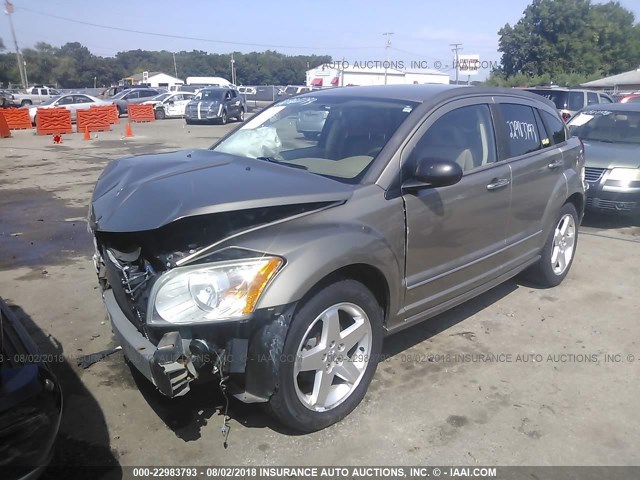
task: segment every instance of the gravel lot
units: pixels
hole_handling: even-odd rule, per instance
[[[15,308],[45,352],[64,355],[65,360],[54,364],[65,392],[65,409],[55,462],[73,465],[385,465],[454,464],[517,465],[640,465],[640,414],[638,410],[640,361],[640,272],[640,225],[630,219],[587,216],[583,223],[576,260],[566,281],[558,288],[545,291],[515,279],[443,315],[387,339],[384,350],[387,358],[379,367],[364,403],[344,421],[323,431],[303,436],[283,430],[257,407],[231,401],[229,446],[223,447],[221,406],[225,403],[214,385],[204,386],[177,400],[164,399],[139,375],[129,369],[120,352],[84,370],[76,367],[76,357],[116,346],[102,304],[91,260],[92,243],[84,221],[93,185],[110,158],[188,148],[205,148],[234,126],[186,126],[181,119],[133,125],[134,137],[124,139],[124,122],[86,142],[80,134],[66,135],[62,145],[54,145],[50,136],[37,136],[31,131],[18,131],[0,144],[0,295]]]

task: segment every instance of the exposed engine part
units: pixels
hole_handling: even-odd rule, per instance
[[[139,248],[129,252],[123,252],[107,247],[106,252],[109,262],[120,272],[121,282],[124,293],[130,297],[131,303],[131,307],[137,318],[140,324],[145,324],[144,311],[138,306],[143,294],[149,293],[145,286],[150,277],[155,274],[155,271],[150,263],[140,257],[141,249]]]

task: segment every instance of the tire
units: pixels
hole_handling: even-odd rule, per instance
[[[372,293],[362,284],[353,280],[341,280],[322,289],[303,304],[293,317],[287,336],[277,374],[277,389],[270,399],[268,409],[283,424],[298,431],[309,432],[320,430],[339,421],[353,411],[363,398],[375,372],[381,351],[383,312]],[[361,325],[349,335],[340,337],[350,326]],[[307,361],[305,366],[303,352],[307,352]]]
[[[319,135],[318,133],[314,132],[303,132],[303,136],[307,139],[316,139]]]
[[[241,108],[240,111],[239,115],[236,118],[238,122],[244,122],[244,118],[245,114],[244,108]]]
[[[222,125],[226,125],[228,121],[227,113],[226,110],[224,110],[222,111],[222,115],[220,118],[219,123]]]
[[[119,106],[117,107],[118,111],[119,117],[121,117],[125,115],[125,111],[122,109],[123,108]]]
[[[28,100],[22,100],[20,106],[22,107],[32,105],[32,101]]]
[[[567,275],[574,259],[577,246],[579,221],[577,212],[573,204],[567,202],[560,210],[555,222],[542,250],[540,260],[525,272],[525,277],[542,287],[548,288],[558,286]]]
[[[160,108],[155,110],[155,116],[156,120],[162,120],[166,118],[166,116],[165,112],[163,108]]]

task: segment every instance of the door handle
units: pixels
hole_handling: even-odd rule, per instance
[[[559,168],[559,167],[563,166],[563,160],[559,159],[561,160],[556,160],[548,164],[548,168],[553,169]]]
[[[508,179],[502,178],[500,179],[496,179],[492,180],[492,183],[491,183],[486,186],[487,190],[497,190],[504,187],[508,186],[510,184],[510,180]]]

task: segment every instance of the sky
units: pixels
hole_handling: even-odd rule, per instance
[[[462,43],[460,54],[478,54],[486,67],[500,60],[497,31],[507,23],[514,25],[520,18],[530,0],[430,0],[325,0],[321,2],[282,0],[243,1],[195,0],[180,2],[161,0],[108,1],[84,0],[13,0],[14,9],[13,20],[20,48],[31,47],[41,40],[57,47],[76,40],[96,55],[112,56],[121,51],[137,49],[179,51],[201,50],[213,53],[263,51],[269,49],[291,55],[302,54],[325,54],[350,63],[393,61],[402,63],[409,69],[412,65],[429,68],[439,67],[453,76],[451,43]],[[0,22],[0,36],[8,50],[13,50],[8,18],[5,14]],[[622,6],[634,12],[636,20],[640,21],[640,0],[621,0]],[[475,79],[481,80],[489,74],[489,68],[483,68]],[[392,32],[390,48],[385,48],[386,39],[385,32]],[[166,37],[122,30],[158,33]],[[119,29],[99,28],[82,22]]]

